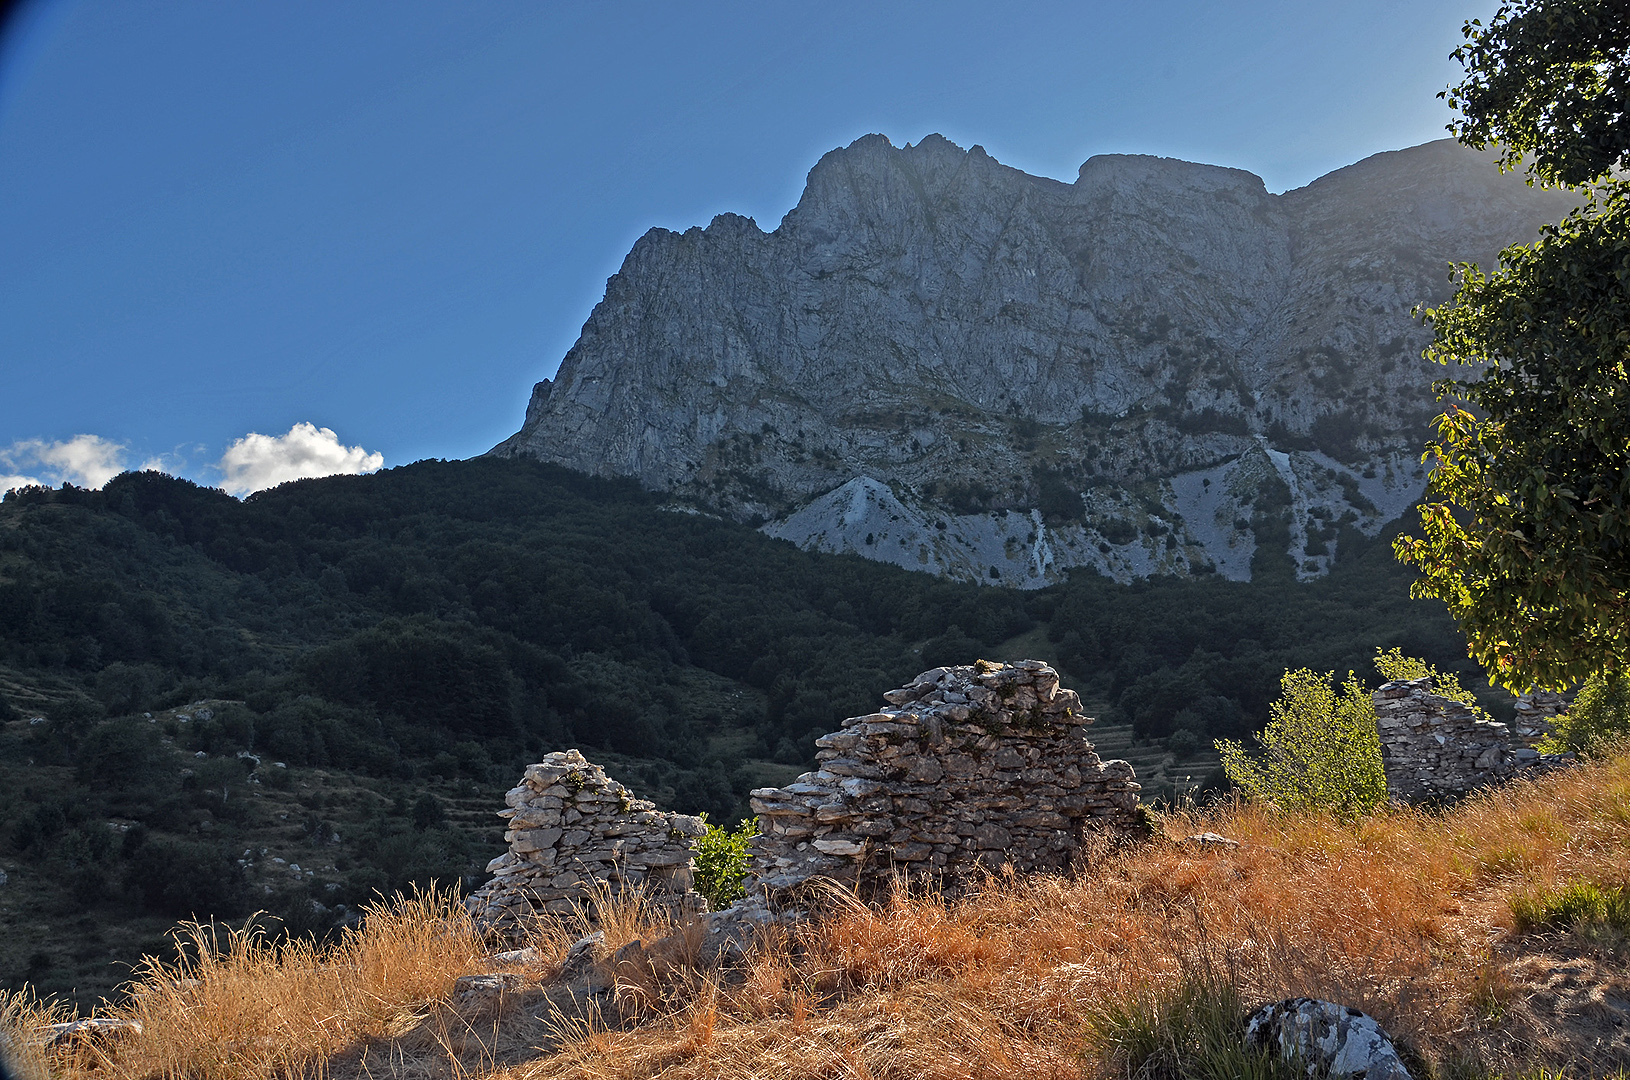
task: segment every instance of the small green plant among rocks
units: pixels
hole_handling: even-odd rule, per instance
[[[750,841],[760,833],[756,818],[745,818],[733,831],[717,825],[708,825],[705,834],[698,839],[694,851],[694,889],[707,899],[712,910],[720,910],[746,895],[744,884],[750,859]]]

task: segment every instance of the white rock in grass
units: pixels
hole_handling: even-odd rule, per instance
[[[1254,1012],[1247,1022],[1245,1040],[1248,1046],[1277,1051],[1282,1060],[1303,1062],[1310,1076],[1348,1077],[1363,1080],[1412,1080],[1394,1045],[1376,1020],[1356,1009],[1317,999],[1297,998],[1266,1005]]]

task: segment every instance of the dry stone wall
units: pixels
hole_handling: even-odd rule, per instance
[[[700,911],[702,899],[692,891],[692,844],[706,829],[698,817],[657,811],[652,803],[635,797],[575,749],[548,755],[525,770],[521,783],[506,794],[507,809],[497,813],[508,821],[508,850],[487,866],[495,876],[467,899],[469,910],[483,928],[504,933],[520,929],[535,915],[570,913],[587,904],[598,891],[614,894],[642,886],[651,897]]]
[[[1521,775],[1535,775],[1571,761],[1571,755],[1542,755],[1531,746],[1544,732],[1544,725],[1536,718],[1518,713],[1521,720],[1518,730],[1488,718],[1466,704],[1431,692],[1431,678],[1386,683],[1373,693],[1389,797],[1406,802],[1437,800],[1458,797],[1476,789]]]
[[[1550,733],[1555,719],[1568,711],[1570,700],[1563,694],[1547,691],[1532,691],[1518,696],[1514,706],[1514,717],[1511,727],[1513,734],[1527,746],[1531,746]]]
[[[898,871],[937,876],[950,885],[979,868],[1010,864],[1019,871],[1065,869],[1089,828],[1138,829],[1139,786],[1127,761],[1101,761],[1088,740],[1077,694],[1060,687],[1057,672],[1039,660],[935,668],[883,696],[889,705],[878,712],[845,720],[841,730],[817,739],[819,768],[785,787],[754,790],[751,801],[762,832],[755,841],[752,874],[759,888],[774,893],[822,875],[868,887],[884,884]]]

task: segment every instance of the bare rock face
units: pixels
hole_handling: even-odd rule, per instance
[[[820,159],[797,206],[772,233],[735,214],[681,234],[655,228],[636,243],[553,380],[537,384],[521,430],[492,453],[536,457],[593,473],[631,476],[679,501],[754,522],[810,548],[850,552],[973,581],[1040,587],[1080,564],[1117,576],[1205,572],[1248,578],[1258,542],[1291,556],[1302,577],[1327,571],[1345,525],[1372,535],[1418,496],[1425,476],[1417,460],[1440,371],[1418,359],[1430,333],[1410,315],[1414,305],[1448,298],[1450,261],[1492,262],[1496,251],[1566,213],[1570,196],[1531,188],[1448,140],[1376,156],[1278,196],[1247,172],[1145,156],[1092,157],[1072,185],[1025,174],[935,135],[903,149],[874,134]]]

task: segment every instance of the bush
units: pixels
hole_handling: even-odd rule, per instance
[[[1288,811],[1325,811],[1350,819],[1373,810],[1386,796],[1376,715],[1369,692],[1350,671],[1338,695],[1333,685],[1334,672],[1287,671],[1282,679],[1283,696],[1270,706],[1271,719],[1263,732],[1255,736],[1263,752],[1259,759],[1251,759],[1240,744],[1231,740],[1216,740],[1224,771],[1234,787],[1247,797],[1270,802]]]
[[[443,824],[446,819],[446,814],[440,802],[434,795],[426,793],[413,803],[411,810],[411,819],[415,828],[421,830]]]
[[[713,910],[720,910],[745,895],[744,883],[750,857],[750,842],[759,832],[756,818],[746,818],[732,831],[710,824],[705,833],[698,841],[694,853],[695,889],[706,898]]]
[[[159,840],[146,843],[135,853],[128,866],[126,886],[149,911],[177,918],[231,918],[240,914],[244,904],[244,873],[231,856],[220,846],[182,841]]]
[[[1608,674],[1598,673],[1587,679],[1570,708],[1554,720],[1551,733],[1539,744],[1538,749],[1546,753],[1580,752],[1589,754],[1630,736],[1630,674]]]
[[[1477,700],[1472,692],[1462,687],[1455,672],[1440,672],[1432,665],[1423,660],[1403,655],[1400,647],[1385,651],[1377,648],[1373,663],[1386,682],[1407,681],[1431,677],[1433,693],[1477,708]]]

